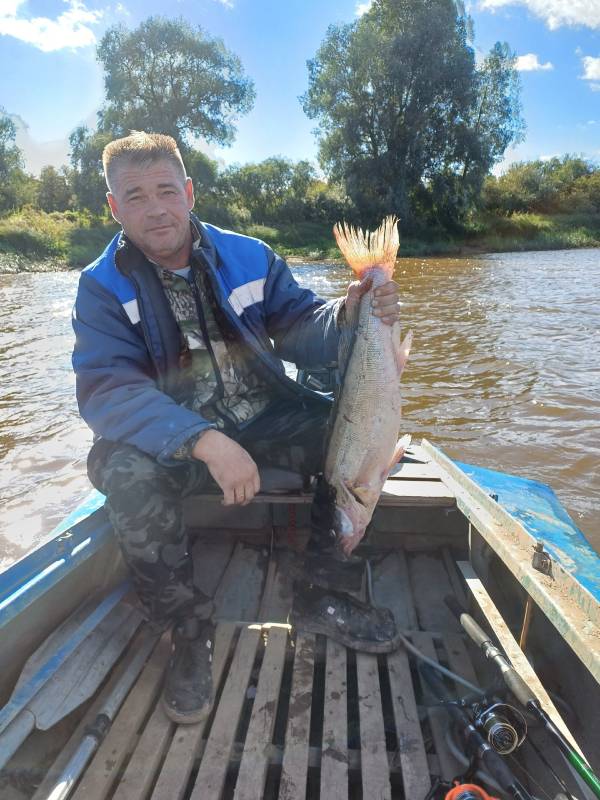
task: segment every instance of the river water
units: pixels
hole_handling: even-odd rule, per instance
[[[592,250],[497,254],[457,259],[403,259],[398,262],[395,277],[402,287],[404,322],[415,330],[413,349],[404,376],[404,431],[429,438],[454,458],[548,482],[591,542],[600,552],[600,251]],[[0,570],[41,542],[90,489],[85,472],[85,460],[92,436],[77,414],[70,362],[72,343],[70,316],[79,274],[63,273],[0,275]],[[298,280],[327,298],[342,295],[350,277],[346,267],[309,265],[293,267]]]

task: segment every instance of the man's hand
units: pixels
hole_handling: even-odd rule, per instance
[[[384,323],[392,325],[400,319],[400,314],[399,285],[394,281],[390,281],[376,288],[373,293],[374,297],[372,305],[373,314],[381,319]],[[351,318],[362,297],[372,287],[372,277],[368,276],[361,281],[352,282],[348,287],[345,304],[347,317]]]
[[[198,440],[192,452],[193,457],[205,462],[211,475],[222,490],[224,494],[223,504],[227,506],[235,504],[247,505],[260,489],[260,482],[257,465],[246,450],[226,435],[213,429],[209,429]]]

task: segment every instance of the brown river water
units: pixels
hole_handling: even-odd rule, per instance
[[[465,258],[400,259],[395,276],[402,288],[405,326],[415,330],[413,349],[404,376],[404,432],[427,437],[454,458],[550,483],[579,527],[600,553],[600,250],[583,250],[496,254]],[[92,435],[77,414],[70,362],[72,343],[70,316],[78,279],[77,272],[0,275],[0,571],[46,538],[56,524],[91,490],[85,472],[85,461]],[[351,275],[345,267],[309,265],[293,267],[297,279],[327,298],[343,294]]]

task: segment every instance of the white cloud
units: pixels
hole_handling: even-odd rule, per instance
[[[356,7],[355,12],[357,16],[361,16],[368,12],[373,4],[373,0],[366,0],[366,2],[362,2],[358,3]]]
[[[519,71],[530,71],[551,70],[554,68],[552,63],[549,61],[543,64],[539,62],[537,54],[530,53],[518,57],[516,61],[516,69]]]
[[[217,0],[215,1],[219,3],[227,8],[231,9],[235,6],[233,0]]]
[[[82,0],[62,0],[68,8],[55,19],[44,17],[35,17],[19,14],[20,8],[25,4],[25,0],[4,0],[0,5],[0,34],[13,37],[30,44],[45,52],[49,52],[69,48],[75,49],[96,44],[96,37],[90,26],[98,23],[104,12],[87,9]]]
[[[590,81],[600,80],[600,57],[583,56],[582,60],[584,69],[584,74],[580,77],[584,80],[592,80]]]
[[[480,0],[480,8],[492,10],[509,5],[524,5],[534,14],[544,20],[550,29],[555,29],[564,25],[569,26],[583,25],[592,28],[600,28],[600,0]]]
[[[580,79],[589,81],[588,85],[591,90],[595,92],[600,91],[600,57],[582,56],[583,74],[579,76]]]

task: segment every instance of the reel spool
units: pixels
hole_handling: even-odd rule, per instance
[[[502,756],[510,754],[522,744],[527,732],[527,724],[523,715],[516,708],[504,703],[497,703],[480,712],[475,721],[476,725],[494,750]]]
[[[456,786],[446,794],[445,800],[498,800],[494,798],[486,793],[481,787],[471,784],[461,784]]]

